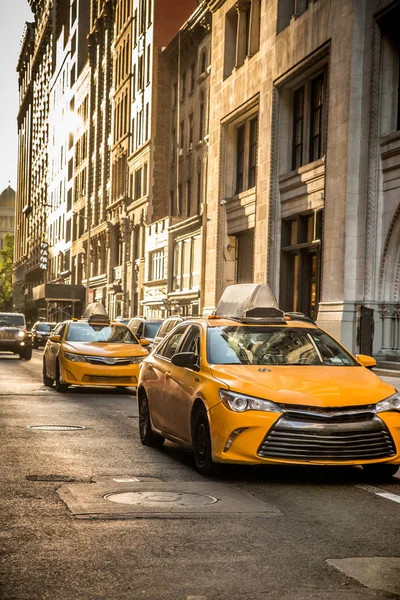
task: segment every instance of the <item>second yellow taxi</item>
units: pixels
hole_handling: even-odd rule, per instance
[[[43,383],[47,386],[55,385],[57,392],[66,392],[69,386],[105,386],[128,387],[137,385],[140,363],[149,354],[143,346],[148,342],[141,344],[125,324],[110,321],[102,304],[89,305],[85,312],[84,318],[80,320],[74,319],[60,323],[55,329],[46,344],[43,357]]]

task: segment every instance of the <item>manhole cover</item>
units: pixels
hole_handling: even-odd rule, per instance
[[[160,508],[174,505],[177,506],[194,507],[210,505],[218,501],[214,496],[192,493],[179,492],[143,491],[137,492],[115,493],[104,495],[105,499],[116,503],[133,505],[138,506],[159,507]]]
[[[28,426],[29,429],[34,430],[59,431],[69,431],[82,430],[87,429],[83,426],[63,425],[31,425],[33,426]]]

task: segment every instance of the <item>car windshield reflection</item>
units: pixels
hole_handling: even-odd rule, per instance
[[[67,342],[100,343],[115,343],[138,344],[137,340],[127,327],[116,325],[106,325],[79,323],[70,323],[65,339]]]
[[[209,329],[207,346],[208,360],[210,364],[278,365],[287,366],[301,365],[348,366],[356,366],[357,364],[351,355],[344,350],[338,343],[325,333],[317,329],[255,326],[231,326],[227,327],[213,327]]]

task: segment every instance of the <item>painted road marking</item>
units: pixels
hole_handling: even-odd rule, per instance
[[[363,485],[359,485],[355,487],[357,487],[364,490],[365,491],[372,493],[378,496],[395,502],[400,504],[400,495],[389,493],[379,488],[373,487],[375,486]]]

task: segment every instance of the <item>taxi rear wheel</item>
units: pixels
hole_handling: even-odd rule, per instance
[[[68,384],[61,383],[60,378],[60,373],[59,364],[57,361],[56,372],[56,376],[55,385],[56,391],[60,393],[64,393],[67,392],[68,388]]]
[[[165,440],[163,437],[156,434],[152,431],[151,424],[150,413],[150,409],[148,401],[146,394],[142,392],[138,397],[139,413],[139,427],[140,439],[142,444],[148,446],[158,447],[162,446]]]
[[[399,465],[381,464],[371,464],[369,465],[363,465],[364,472],[368,479],[374,481],[385,481],[389,480],[397,473],[399,469]]]
[[[211,447],[211,440],[208,420],[206,411],[203,405],[197,408],[193,418],[192,431],[192,447],[196,469],[203,475],[210,475],[214,473],[216,469],[216,467],[212,460]]]

